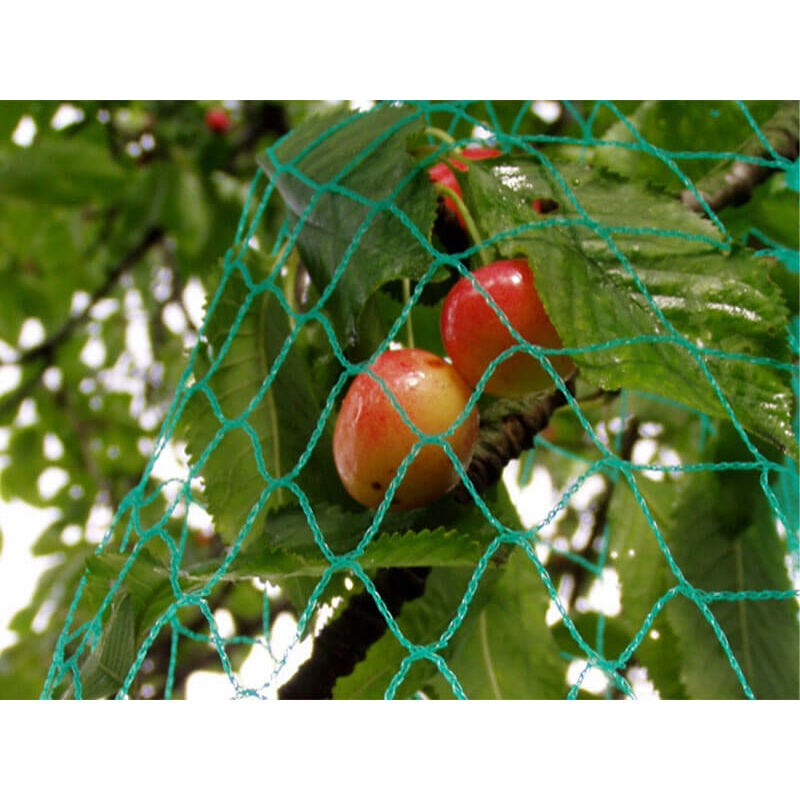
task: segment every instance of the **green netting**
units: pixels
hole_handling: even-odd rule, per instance
[[[232,696],[272,696],[298,643],[313,630],[326,603],[345,622],[347,606],[376,608],[385,625],[368,644],[347,641],[351,665],[335,680],[334,697],[582,697],[592,670],[606,676],[605,696],[635,696],[631,671],[640,664],[663,697],[797,697],[798,634],[797,307],[785,277],[798,274],[798,246],[737,218],[735,191],[797,192],[797,104],[631,104],[563,103],[577,136],[546,127],[526,103],[382,103],[362,114],[338,112],[305,124],[264,153],[233,242],[208,301],[204,324],[142,481],[117,510],[108,535],[87,567],[58,643],[43,697],[128,697],[150,678],[156,642],[168,643],[163,696],[170,697],[185,658],[207,652],[209,666],[229,675]],[[421,433],[377,510],[353,506],[337,479],[330,452],[333,421],[349,382],[396,342],[441,350],[435,319],[446,287],[485,260],[527,257],[546,307],[564,341],[563,352],[533,347],[512,329],[517,345],[491,363],[462,416],[480,409],[488,477],[463,468],[445,438]],[[392,494],[421,447],[443,446],[462,480],[454,495],[412,513],[391,511]],[[549,371],[557,392],[513,402],[495,402],[482,391],[493,370],[516,351],[529,352]],[[446,218],[427,169],[475,141],[488,142],[502,153],[460,174],[467,233]],[[540,467],[549,473],[555,496],[531,522],[519,514],[509,494],[531,487]],[[166,449],[180,442],[188,447],[189,473],[162,482],[151,475]],[[256,622],[226,635],[217,612],[239,592]],[[244,685],[238,667],[253,646],[271,654],[273,664],[255,685]],[[288,648],[274,647],[272,622],[287,603],[298,615],[298,631]],[[618,584],[619,609],[592,606],[590,590]],[[580,369],[568,384],[547,360],[557,352],[569,354]],[[221,548],[211,553],[193,515],[207,512]],[[536,442],[510,443],[501,426],[511,418]],[[519,458],[516,479],[498,480],[502,465]],[[740,121],[716,136],[713,118]],[[732,127],[747,140],[727,141],[721,133]]]

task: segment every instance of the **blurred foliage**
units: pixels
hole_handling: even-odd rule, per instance
[[[110,515],[140,479],[151,455],[155,436],[185,367],[184,355],[194,345],[207,280],[216,273],[234,237],[254,173],[255,153],[276,141],[318,104],[311,102],[79,102],[0,102],[0,280],[3,286],[0,319],[2,462],[2,497],[58,510],[58,519],[31,544],[34,555],[47,555],[53,564],[41,577],[31,604],[15,616],[10,627],[19,640],[0,655],[0,697],[39,697],[59,629],[64,623],[87,557],[105,533]],[[215,131],[206,122],[207,112],[222,108],[230,121],[227,131]],[[213,540],[199,532],[192,546],[205,555]],[[43,607],[49,609],[43,629],[34,620]]]

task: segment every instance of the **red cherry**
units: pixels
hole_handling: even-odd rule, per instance
[[[355,378],[345,397],[335,424],[333,442],[334,460],[343,485],[355,500],[368,507],[377,507],[383,499],[392,480],[417,441],[417,436],[405,422],[378,381],[365,371]],[[442,434],[449,429],[463,412],[471,396],[471,390],[453,366],[434,354],[420,349],[408,348],[384,352],[372,365],[372,372],[381,377],[399,405],[418,429],[428,435]],[[391,503],[392,510],[405,510],[427,505],[442,496],[458,482],[458,473],[444,449],[436,444],[427,444],[422,447],[408,467]],[[463,466],[468,465],[478,433],[479,422],[478,411],[474,408],[447,439]]]
[[[205,124],[208,129],[215,133],[225,133],[231,128],[231,120],[227,111],[222,108],[216,107],[207,110],[205,116]]]
[[[463,277],[450,291],[444,301],[440,321],[442,339],[447,353],[455,367],[472,386],[476,386],[494,359],[519,343],[512,335],[505,324],[468,277]],[[546,312],[536,289],[533,273],[525,259],[499,261],[475,270],[471,276],[486,292],[503,312],[511,325],[525,341],[549,349],[561,349],[562,342]],[[552,379],[536,357],[519,351],[498,364],[485,386],[486,393],[498,396],[512,397],[547,388],[552,385]],[[562,378],[572,373],[575,365],[568,356],[549,355],[549,361]]]
[[[468,170],[468,165],[454,156],[446,162],[440,162],[428,169],[430,181],[452,190],[462,199],[463,194],[452,168],[463,172]],[[462,150],[459,157],[471,160],[480,160],[498,157],[502,155],[502,151],[494,148],[480,147],[475,146]],[[465,221],[451,198],[445,195],[444,200],[445,207],[456,214],[462,228],[466,228]]]

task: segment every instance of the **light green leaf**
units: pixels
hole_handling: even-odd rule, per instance
[[[635,636],[644,635],[629,660],[635,660],[647,669],[648,675],[663,699],[679,699],[686,696],[681,677],[681,648],[663,611],[654,618],[648,628],[650,615],[657,610],[659,601],[676,582],[665,553],[659,544],[656,530],[662,533],[676,492],[676,482],[667,475],[661,483],[642,478],[632,478],[639,494],[639,499],[623,477],[614,488],[608,519],[610,565],[616,570],[621,587],[621,612],[617,621],[632,642]],[[652,526],[639,502],[644,504],[656,527]]]
[[[478,593],[487,592],[488,596],[482,603],[479,597],[476,608],[471,607],[445,656],[468,698],[473,699],[562,699],[567,695],[566,662],[561,658],[552,631],[545,622],[550,596],[534,565],[522,550],[517,549],[511,556],[498,582],[482,585]],[[433,683],[440,693],[447,693],[446,679],[439,673]]]
[[[97,699],[107,697],[120,689],[135,657],[135,627],[133,605],[130,595],[123,593],[113,602],[109,618],[103,627],[103,631],[97,647],[89,656],[80,671],[80,699]],[[67,697],[72,697],[74,692],[70,691]]]

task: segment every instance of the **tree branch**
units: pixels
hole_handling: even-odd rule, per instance
[[[709,210],[715,213],[729,206],[738,206],[747,202],[755,189],[780,167],[778,163],[769,164],[757,163],[750,160],[734,160],[732,164],[728,161],[696,184],[696,193],[685,189],[681,196],[682,202],[693,211],[707,215]],[[763,136],[753,135],[741,149],[741,156],[766,160],[777,158],[790,162],[796,160],[800,151],[800,141],[798,137],[798,103],[792,102],[783,106],[761,129]],[[765,139],[769,147],[765,146]]]
[[[483,426],[475,452],[467,470],[467,475],[478,494],[482,494],[499,480],[507,464],[532,447],[537,434],[546,428],[556,410],[568,404],[567,396],[560,390],[556,390],[545,396],[533,409],[507,414],[499,422]],[[472,502],[473,498],[463,481],[454,490],[454,499],[462,503]],[[575,390],[575,376],[566,381],[567,390],[573,397]]]
[[[76,329],[86,322],[93,307],[98,301],[107,295],[124,273],[137,264],[151,248],[163,240],[165,233],[161,227],[151,227],[146,230],[138,243],[110,269],[101,285],[94,290],[86,307],[83,311],[70,317],[53,333],[38,345],[18,353],[16,357],[8,363],[22,366],[39,362],[35,371],[19,386],[0,400],[0,416],[11,410],[35,389],[48,366],[54,363],[57,351],[70,337]]]
[[[366,657],[368,650],[386,632],[387,622],[371,594],[365,590],[351,598],[341,615],[328,624],[314,641],[312,655],[299,669],[291,679],[278,690],[279,699],[331,699],[336,681],[341,677],[351,674],[358,663]],[[423,595],[430,567],[404,568],[395,567],[378,570],[374,582],[375,588],[392,616],[398,615],[404,604]]]
[[[607,475],[603,474],[604,490],[593,506],[593,520],[591,533],[585,545],[571,554],[590,560],[593,554],[597,549],[604,536],[610,505],[616,484]],[[568,601],[568,605],[582,593],[592,574],[577,561],[559,553],[552,555],[547,564],[549,572],[558,577],[569,575],[573,578],[573,584]],[[634,447],[639,438],[639,420],[633,415],[628,421],[621,437],[618,457],[627,463],[631,460]]]
[[[68,318],[61,327],[40,344],[20,353],[14,363],[23,364],[44,358],[47,362],[51,363],[55,352],[71,335],[75,329],[86,321],[94,305],[101,299],[107,295],[124,273],[139,262],[151,248],[162,240],[165,234],[161,227],[156,226],[147,229],[137,244],[114,265],[106,275],[104,282],[93,291],[86,307],[82,312]]]

